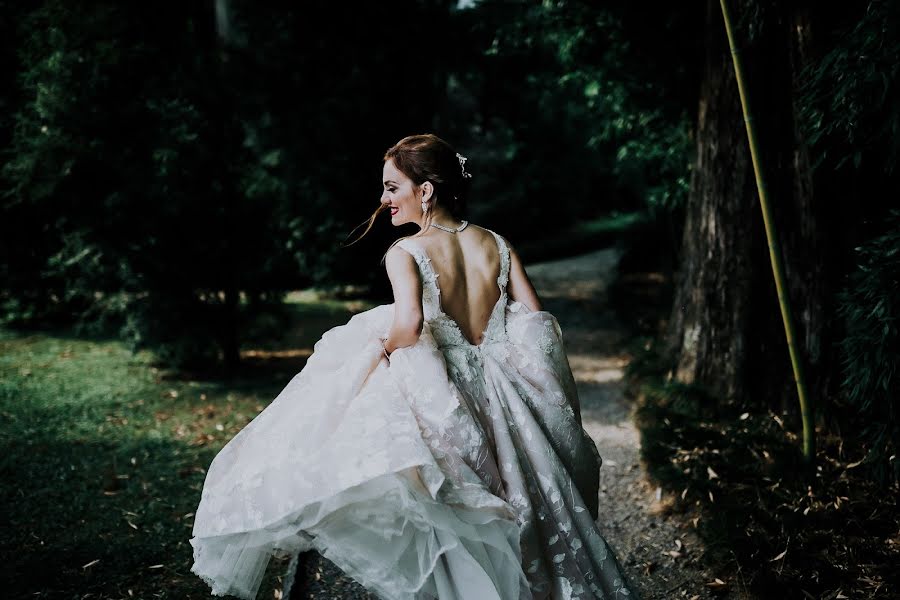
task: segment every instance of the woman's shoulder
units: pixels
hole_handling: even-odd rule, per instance
[[[470,223],[467,228],[478,234],[482,241],[491,242],[498,238],[507,243],[506,237],[493,230],[476,224]]]
[[[388,248],[384,255],[386,260],[391,258],[395,261],[400,257],[413,258],[414,260],[421,251],[420,247],[412,240],[412,236],[405,236],[394,241]]]
[[[511,251],[512,247],[508,239],[503,235],[496,231],[477,225],[469,225],[476,228],[476,229],[481,235],[481,242],[485,247],[494,246],[500,246],[501,250],[504,247]]]

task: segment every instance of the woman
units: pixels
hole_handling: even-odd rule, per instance
[[[396,301],[376,307],[325,333],[304,368],[266,409],[220,451],[210,467],[194,522],[194,572],[206,580],[215,594],[254,598],[270,556],[316,549],[366,588],[388,600],[505,600],[634,597],[613,554],[596,528],[600,458],[595,445],[581,425],[577,394],[555,317],[544,311],[516,252],[497,234],[459,219],[469,183],[464,158],[434,134],[401,139],[384,157],[382,204],[369,221],[369,230],[380,212],[389,209],[393,226],[416,222],[421,231],[392,245],[384,259]]]

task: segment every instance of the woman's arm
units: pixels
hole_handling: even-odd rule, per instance
[[[407,252],[396,246],[390,249],[385,258],[386,270],[392,286],[394,298],[394,318],[387,338],[384,343],[385,349],[389,354],[398,348],[414,345],[420,336],[424,320],[422,305],[422,286],[414,258]]]
[[[507,241],[510,252],[511,263],[510,268],[508,293],[512,300],[517,301],[525,305],[533,311],[538,311],[542,310],[540,299],[537,294],[525,271],[524,267],[517,253]]]

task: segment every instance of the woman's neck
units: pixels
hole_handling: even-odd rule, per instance
[[[431,216],[431,223],[435,223],[449,227],[455,227],[461,223],[451,215],[447,209],[443,208],[437,208]],[[420,228],[424,225],[425,221],[424,216],[420,224]]]

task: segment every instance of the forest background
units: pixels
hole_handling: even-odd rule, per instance
[[[26,375],[13,343],[43,330],[68,336],[119,340],[129,350],[151,353],[158,368],[234,382],[249,371],[259,340],[276,340],[297,315],[296,290],[318,290],[319,298],[379,303],[390,297],[379,259],[396,232],[382,222],[358,244],[344,246],[350,232],[378,206],[382,154],[403,135],[433,131],[458,147],[474,177],[468,219],[504,233],[529,262],[567,256],[616,242],[625,250],[615,297],[635,331],[631,374],[650,474],[680,496],[673,513],[713,515],[702,521],[706,538],[745,571],[750,591],[801,589],[817,596],[852,585],[863,595],[898,589],[897,575],[885,567],[900,548],[897,509],[900,432],[900,210],[898,204],[900,8],[887,0],[844,2],[732,0],[735,31],[745,67],[777,234],[818,436],[817,454],[811,462],[800,455],[800,415],[720,2],[566,2],[403,0],[385,3],[171,2],[0,1],[0,313],[8,346],[3,387],[3,480],[25,481],[15,457],[35,430],[22,410]],[[40,560],[11,543],[3,548],[4,562],[34,573]],[[4,485],[4,505],[18,503],[22,487]],[[773,416],[750,424],[747,414]]]

